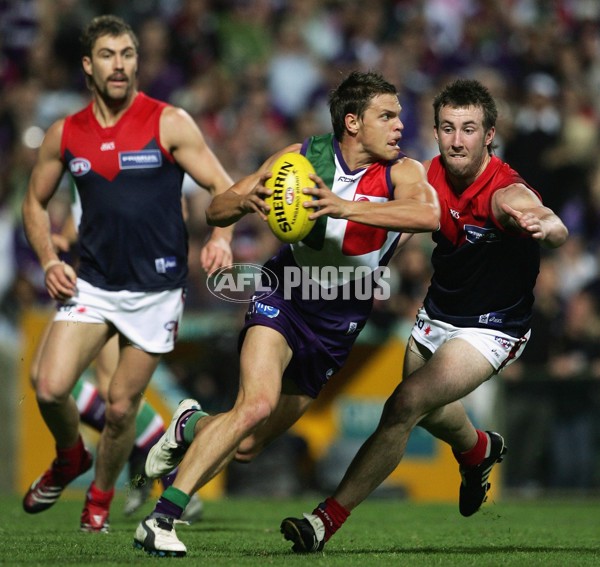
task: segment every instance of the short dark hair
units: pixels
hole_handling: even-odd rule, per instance
[[[397,90],[395,86],[385,80],[382,75],[374,72],[365,72],[353,71],[330,93],[329,104],[332,125],[335,138],[340,141],[345,131],[345,116],[349,113],[355,114],[359,117],[363,115],[373,97],[382,94],[388,94],[397,95]]]
[[[439,126],[439,114],[441,107],[447,106],[455,108],[459,108],[473,106],[482,108],[483,112],[483,126],[487,130],[495,126],[498,114],[496,104],[488,89],[477,80],[465,79],[458,79],[446,86],[435,98],[433,102],[434,116],[434,124],[437,129]]]
[[[139,43],[136,35],[130,26],[122,19],[113,15],[102,15],[93,18],[83,32],[80,38],[80,42],[83,56],[91,57],[93,48],[98,38],[108,35],[113,37],[117,37],[126,34],[130,36],[137,52]]]

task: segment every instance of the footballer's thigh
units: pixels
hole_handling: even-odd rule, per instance
[[[45,326],[43,331],[38,341],[36,349],[34,353],[32,362],[30,368],[30,382],[33,388],[36,389],[39,373],[39,368],[41,356],[46,343],[47,338],[49,334],[53,322],[51,318]]]
[[[107,418],[119,419],[132,413],[136,413],[144,393],[161,358],[160,354],[147,352],[129,343],[128,343],[121,346],[118,365],[110,381],[107,396]]]
[[[95,359],[94,366],[94,374],[96,379],[96,383],[101,397],[105,400],[107,399],[110,382],[117,368],[119,360],[119,336],[115,333],[102,348]]]
[[[37,367],[37,392],[40,399],[64,398],[70,393],[79,377],[97,355],[109,336],[111,331],[108,324],[102,323],[75,323],[59,320],[52,323],[42,349]]]
[[[432,353],[416,342],[412,336],[410,336],[407,342],[403,365],[403,377],[409,376],[412,373],[423,366],[432,355]]]
[[[410,397],[419,400],[420,410],[425,414],[435,409],[461,399],[476,388],[493,374],[494,370],[489,361],[473,346],[463,339],[456,338],[448,341],[440,346],[426,363],[406,377],[404,386],[410,393]]]
[[[246,330],[240,356],[240,383],[236,405],[249,401],[269,404],[269,413],[274,410],[280,397],[283,373],[292,358],[292,351],[283,335],[275,329],[261,325],[254,325]]]

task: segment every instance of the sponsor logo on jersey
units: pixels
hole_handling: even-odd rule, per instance
[[[101,144],[100,151],[110,151],[115,149],[115,142],[113,141],[109,142],[104,142]]]
[[[485,325],[495,327],[499,327],[503,325],[505,321],[504,314],[500,313],[491,312],[491,313],[484,314],[479,316],[479,323]]]
[[[346,334],[349,335],[355,333],[358,328],[358,323],[356,322],[350,322]]]
[[[460,214],[457,210],[450,208],[450,213],[453,218],[458,219],[460,218]]]
[[[256,301],[255,306],[255,312],[263,315],[269,318],[275,318],[279,315],[280,311],[279,309]]]
[[[498,242],[502,239],[499,231],[493,228],[485,228],[466,224],[464,227],[467,241],[471,243],[493,243]]]
[[[177,261],[175,257],[166,257],[162,258],[155,258],[155,268],[157,272],[162,274],[174,271],[177,267]]]
[[[75,177],[83,176],[91,170],[91,165],[90,161],[84,158],[74,158],[69,162],[68,166],[71,174]]]
[[[139,150],[141,151],[119,152],[119,165],[121,170],[133,169],[159,168],[162,164],[162,153],[158,150]]]
[[[351,183],[355,181],[355,179],[351,177],[344,176],[340,176],[337,180],[339,182],[347,183]]]

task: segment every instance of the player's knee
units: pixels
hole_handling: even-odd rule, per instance
[[[244,402],[234,409],[237,426],[240,432],[246,435],[250,435],[253,431],[267,420],[273,411],[273,407],[266,398],[258,398],[251,401]]]
[[[113,401],[106,404],[106,426],[110,429],[118,432],[126,430],[135,419],[137,412],[137,406],[124,398],[123,400]]]
[[[38,405],[44,405],[48,406],[65,404],[68,400],[70,395],[70,391],[63,389],[60,385],[48,380],[44,380],[42,377],[36,376],[35,386],[36,398]]]
[[[418,394],[414,389],[400,386],[386,402],[382,416],[382,424],[385,426],[391,426],[400,425],[406,427],[412,427],[416,424],[423,414],[422,403]]]

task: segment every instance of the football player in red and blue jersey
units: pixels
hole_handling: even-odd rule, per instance
[[[418,425],[450,445],[458,462],[462,480],[459,492],[459,511],[464,517],[476,513],[488,495],[490,471],[506,452],[505,440],[498,432],[477,430],[470,421],[460,400],[516,359],[523,350],[529,338],[533,292],[540,261],[540,245],[550,248],[561,246],[568,237],[568,231],[559,217],[542,203],[540,196],[508,165],[492,153],[497,112],[495,101],[486,88],[475,80],[457,80],[444,88],[434,101],[434,135],[439,147],[439,155],[428,164],[428,179],[438,194],[441,214],[439,230],[433,232],[435,247],[432,256],[434,270],[430,286],[408,342],[401,382],[387,401],[378,427],[358,452],[334,494],[302,518],[286,518],[280,526],[285,538],[293,542],[293,551],[300,553],[322,550],[326,541],[339,529],[354,508],[379,486],[400,463],[411,431]]]
[[[92,467],[92,457],[80,438],[78,409],[71,393],[79,377],[113,335],[119,336],[119,361],[107,389],[105,424],[98,444],[95,477],[88,491],[81,518],[81,530],[89,532],[106,532],[109,525],[109,510],[116,480],[132,449],[135,437],[135,420],[142,397],[162,354],[173,350],[183,309],[188,269],[188,242],[181,201],[184,172],[213,194],[224,193],[233,183],[208,145],[192,117],[183,110],[148,97],[137,90],[138,40],[129,25],[115,16],[101,16],[91,20],[82,37],[82,66],[93,100],[83,110],[55,122],[45,134],[23,204],[23,218],[26,235],[45,272],[45,282],[49,295],[58,302],[57,312],[41,352],[34,381],[39,409],[56,442],[56,460],[31,486],[22,502],[27,513],[39,513],[51,507],[72,480]],[[65,171],[71,173],[83,207],[79,227],[80,254],[78,272],[58,258],[51,238],[48,206]],[[202,253],[203,267],[208,271],[231,263],[231,229],[216,229]]]

